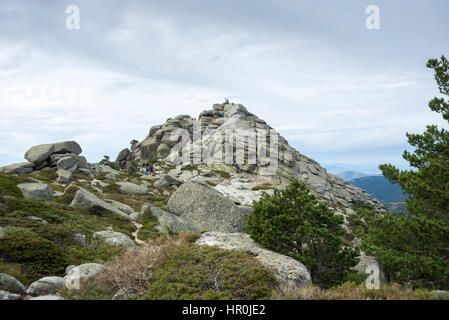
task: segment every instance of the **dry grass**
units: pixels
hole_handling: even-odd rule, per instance
[[[399,284],[382,285],[379,290],[371,290],[366,288],[364,284],[356,285],[352,283],[346,283],[338,287],[324,290],[314,286],[301,288],[301,287],[296,288],[284,285],[279,287],[273,292],[272,299],[277,300],[425,300],[438,299],[438,297],[426,290],[418,290],[414,291],[411,287],[398,285]]]
[[[109,287],[111,292],[116,292],[121,291],[126,296],[139,296],[145,294],[148,289],[148,286],[153,277],[153,271],[155,267],[164,263],[177,248],[187,246],[198,238],[198,234],[191,232],[183,232],[176,236],[162,235],[161,237],[148,241],[146,246],[141,247],[139,251],[129,250],[106,264],[107,268],[105,272],[100,275],[97,281],[101,285]]]

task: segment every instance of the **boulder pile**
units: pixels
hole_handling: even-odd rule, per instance
[[[37,145],[32,147],[26,152],[24,156],[27,162],[17,163],[2,167],[0,167],[0,172],[7,173],[24,174],[31,173],[35,171],[48,170],[54,168],[58,168],[58,182],[66,184],[71,180],[72,174],[80,170],[89,170],[89,166],[86,158],[80,155],[82,150],[79,144],[74,141],[57,142],[59,143]]]

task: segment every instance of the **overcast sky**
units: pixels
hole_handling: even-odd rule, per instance
[[[428,109],[427,102],[438,93],[431,70],[425,67],[427,59],[449,54],[449,2],[445,0],[421,1],[370,1],[356,0],[336,1],[260,0],[256,1],[180,0],[176,1],[54,0],[0,0],[0,165],[23,161],[23,153],[33,145],[68,140],[78,140],[89,162],[99,161],[105,153],[113,158],[134,139],[143,140],[151,127],[179,114],[195,115],[227,97],[233,102],[241,103],[275,128],[300,152],[335,170],[350,168],[375,173],[378,164],[388,162],[403,167],[402,152],[407,146],[405,132],[422,132],[429,123],[445,125],[439,116]],[[380,8],[380,30],[366,29],[366,7],[373,4]],[[80,30],[66,29],[66,7],[72,4],[80,8]]]

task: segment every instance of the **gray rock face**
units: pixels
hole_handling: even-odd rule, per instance
[[[19,188],[26,199],[32,199],[46,201],[52,201],[53,197],[51,189],[47,184],[41,183],[23,183],[25,184],[20,184],[16,186]]]
[[[129,218],[127,214],[101,199],[100,199],[93,194],[84,189],[80,188],[76,193],[70,205],[72,207],[79,209],[84,209],[94,211],[98,213],[103,213],[107,214],[110,213],[119,215],[125,217]]]
[[[0,273],[0,290],[3,290],[8,292],[22,295],[21,294],[25,293],[25,288],[22,283],[15,278],[6,274],[2,273]]]
[[[73,141],[67,141],[63,142],[59,142],[54,144],[54,148],[53,153],[58,154],[62,154],[69,153],[78,154],[82,153],[82,150],[80,146],[77,142]]]
[[[24,155],[25,159],[33,163],[40,163],[47,159],[54,151],[54,144],[41,144],[43,145],[39,145],[31,147]]]
[[[0,301],[3,300],[3,301],[10,300],[21,300],[21,295],[19,294],[15,294],[2,290],[0,290]]]
[[[35,296],[39,296],[55,294],[60,290],[65,287],[65,282],[64,278],[58,277],[46,277],[32,283],[29,287],[27,291],[28,295]]]
[[[99,240],[105,243],[112,244],[112,245],[126,247],[124,248],[138,249],[138,246],[125,234],[118,232],[102,231],[100,232],[95,232],[93,236],[94,238]]]
[[[129,182],[119,182],[116,184],[120,186],[119,190],[124,193],[132,195],[144,195],[148,194],[149,190],[148,189],[145,185],[139,185]]]
[[[159,224],[160,225],[156,227],[159,231],[164,232],[169,231],[173,232],[178,233],[182,231],[191,231],[195,232],[200,233],[200,231],[196,226],[189,222],[175,215],[165,211],[153,205],[149,205],[149,207],[155,217],[157,217]]]
[[[23,163],[19,163],[11,164],[6,166],[0,167],[0,173],[6,173],[23,174],[27,174],[33,172],[34,164],[30,162],[21,162]]]
[[[217,246],[223,249],[233,249],[250,253],[266,267],[274,271],[274,273],[279,280],[289,285],[298,286],[307,286],[312,283],[310,274],[302,263],[290,257],[279,254],[264,248],[259,245],[252,240],[249,235],[242,233],[231,233],[205,232],[196,242],[196,244],[201,245]]]
[[[246,221],[246,216],[233,202],[226,198],[218,192],[208,187],[192,182],[187,182],[180,186],[173,194],[169,200],[167,205],[168,211],[177,215],[196,226],[201,232],[208,231],[233,232],[242,232]]]
[[[71,290],[80,288],[80,279],[93,279],[105,269],[104,265],[96,263],[87,263],[74,267],[69,270],[67,274],[64,278],[67,289]]]

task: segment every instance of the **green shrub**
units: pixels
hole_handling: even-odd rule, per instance
[[[73,265],[77,265],[85,263],[103,263],[110,260],[124,252],[125,248],[117,246],[113,246],[95,240],[90,243],[87,247],[71,246],[66,249],[68,257],[68,264]]]
[[[143,226],[139,231],[137,235],[138,239],[145,241],[149,239],[154,239],[158,237],[161,233],[155,228],[158,224],[157,222],[151,221],[153,222],[148,222],[143,225]]]
[[[56,168],[51,170],[40,171],[36,173],[33,173],[34,176],[41,181],[50,182],[54,181],[58,178],[58,174],[56,173],[57,169]]]
[[[45,276],[52,275],[63,275],[66,267],[68,265],[66,255],[62,249],[50,241],[36,236],[18,234],[12,235],[7,234],[2,238],[0,240],[0,256],[5,262],[14,263],[20,263],[28,281],[34,281]]]
[[[245,253],[233,250],[224,250],[214,247],[190,245],[186,247],[182,247],[172,254],[165,263],[155,269],[155,280],[149,285],[148,292],[143,299],[155,300],[160,299],[164,300],[171,299],[191,300],[204,299],[261,299],[268,298],[277,283],[272,273],[266,269],[253,257]]]
[[[311,275],[314,284],[323,287],[330,287],[344,282],[350,272],[350,268],[356,265],[358,253],[352,249],[348,248],[342,249],[342,238],[348,233],[342,228],[343,217],[335,215],[324,202],[319,202],[309,191],[305,184],[293,178],[291,184],[284,190],[275,190],[273,195],[264,194],[258,202],[254,202],[252,215],[248,218],[246,230],[255,241],[273,250],[292,257],[305,264]]]
[[[17,186],[18,184],[25,183],[29,182],[29,180],[23,178],[23,177],[11,174],[0,174],[0,195],[3,196],[12,196],[20,198],[23,198],[23,194]]]

